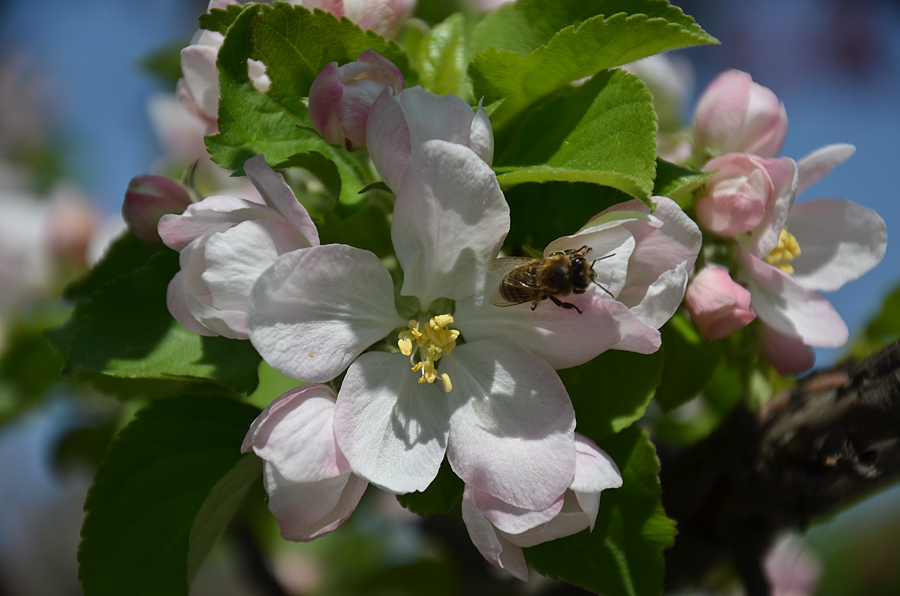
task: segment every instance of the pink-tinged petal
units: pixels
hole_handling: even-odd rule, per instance
[[[242,451],[253,450],[255,454],[265,461],[265,483],[269,499],[269,508],[278,519],[282,536],[287,539],[307,541],[327,533],[339,526],[354,510],[366,487],[366,482],[351,474],[349,466],[336,445],[333,421],[336,400],[331,389],[320,384],[298,388],[285,393],[264,410],[251,426],[242,446]]]
[[[580,434],[576,433],[576,473],[570,488],[575,493],[579,506],[590,517],[590,528],[593,529],[599,507],[600,493],[604,490],[622,487],[623,481],[620,471],[614,461],[601,449],[594,442]]]
[[[742,248],[741,259],[745,281],[751,294],[751,308],[757,313],[758,318],[782,334],[799,339],[807,345],[822,347],[838,347],[844,345],[850,336],[844,322],[828,301],[816,293],[803,287],[787,273],[756,258]]]
[[[338,145],[344,145],[344,132],[341,124],[339,108],[344,86],[338,78],[338,62],[327,63],[319,73],[311,85],[309,93],[309,116],[311,124],[328,143]]]
[[[616,321],[619,335],[618,341],[610,348],[644,354],[655,353],[661,345],[661,338],[658,329],[650,326],[642,321],[625,305],[617,301],[605,301],[605,306]]]
[[[359,357],[349,369],[342,384],[335,412],[335,432],[339,446],[355,474],[388,491],[399,494],[425,490],[436,476],[446,449],[448,430],[448,409],[441,384],[418,383],[419,373],[411,371],[409,359],[399,354],[369,352]]]
[[[745,246],[756,256],[763,258],[771,252],[777,245],[782,230],[798,193],[799,183],[799,175],[796,163],[788,158],[779,158],[765,161],[765,166],[772,182],[772,195],[769,200],[764,218],[745,240]]]
[[[571,295],[560,299],[573,304],[582,309],[582,315],[573,309],[560,308],[548,300],[531,310],[531,303],[498,308],[487,301],[486,295],[490,293],[491,287],[485,293],[456,303],[455,325],[468,342],[497,338],[510,340],[536,354],[556,369],[568,368],[586,362],[615,345],[620,338],[617,323],[607,308],[608,301],[593,294]]]
[[[574,432],[575,418],[572,406],[564,386],[555,372],[546,362],[529,351],[507,340],[487,340],[463,344],[441,359],[439,372],[448,374],[453,384],[453,390],[447,394],[451,410],[448,458],[454,472],[472,487],[519,507],[536,510],[547,508],[565,491],[572,479],[575,467]]]
[[[191,45],[181,50],[181,65],[185,83],[190,97],[205,117],[213,120],[217,119],[219,93],[218,76],[216,69],[216,62],[218,47],[213,47],[206,45]]]
[[[393,37],[405,20],[409,17],[416,5],[416,0],[344,0],[344,8],[349,19],[365,30],[372,30],[386,37]]]
[[[494,141],[491,123],[482,105],[483,100],[479,100],[478,107],[471,125],[470,136],[470,146],[488,165],[492,164],[494,149]]]
[[[619,299],[624,305],[629,306],[632,314],[639,320],[651,328],[658,329],[669,320],[682,303],[688,283],[689,275],[688,270],[693,267],[693,261],[681,263],[674,268],[662,273],[653,284],[648,287],[628,287],[620,294]]]
[[[822,291],[832,291],[859,277],[876,266],[886,254],[887,232],[885,221],[874,211],[842,199],[822,199],[796,204],[787,218],[788,230],[797,240],[802,253],[790,263],[794,268],[794,279],[808,289]]]
[[[520,534],[548,522],[558,515],[563,508],[565,497],[561,494],[547,509],[536,511],[517,507],[481,491],[473,490],[476,502],[483,515],[499,530],[508,534]]]
[[[281,254],[305,247],[306,243],[290,225],[280,220],[249,220],[240,223],[225,231],[210,236],[206,243],[204,253],[205,268],[200,276],[211,297],[211,307],[247,312],[251,289],[258,278]],[[243,324],[238,330],[246,337],[246,328]]]
[[[192,202],[191,197],[184,185],[167,177],[155,175],[145,175],[132,178],[126,191],[122,209],[122,216],[131,231],[142,241],[150,243],[159,243],[161,239],[157,230],[160,218],[166,214],[181,214]]]
[[[429,140],[437,139],[468,146],[475,116],[472,108],[458,95],[439,95],[428,92],[417,86],[407,89],[395,97],[402,107],[410,133],[411,144],[413,148]]]
[[[319,238],[317,229],[307,211],[298,201],[292,190],[286,183],[281,174],[274,171],[266,163],[263,155],[258,155],[246,161],[244,165],[245,172],[254,186],[269,206],[279,212],[301,235],[306,242],[304,246],[319,246]]]
[[[404,324],[394,308],[393,285],[389,274],[374,253],[343,245],[334,244],[307,248],[282,255],[262,274],[253,288],[248,315],[248,330],[253,345],[270,365],[281,372],[308,382],[323,382],[333,379],[370,345],[382,339],[392,330]]]
[[[750,309],[750,294],[747,289],[733,281],[726,270],[713,266],[707,266],[698,272],[688,286],[685,296],[685,302],[692,320],[705,338],[718,339],[725,337],[746,326],[756,318],[756,313]]]
[[[494,173],[472,150],[464,146],[434,139],[424,144],[411,156],[410,167],[397,195],[391,234],[397,257],[405,274],[401,295],[418,297],[424,309],[436,298],[461,299],[478,291],[482,272],[497,253],[509,227],[509,209]]]
[[[345,4],[344,0],[301,0],[294,2],[307,8],[311,11],[315,9],[320,9],[330,13],[339,18],[345,16],[344,4]]]
[[[348,472],[336,477],[312,483],[295,483],[284,479],[276,468],[266,465],[264,477],[265,486],[269,497],[268,508],[278,521],[281,537],[286,540],[299,541],[310,541],[334,531],[353,513],[368,485],[366,481]]]
[[[784,107],[772,91],[753,82],[749,74],[736,70],[729,70],[719,75],[704,91],[697,103],[694,121],[698,144],[719,153],[738,152],[752,153],[766,158],[775,156],[782,148],[787,132],[787,117]]]
[[[199,323],[191,312],[187,299],[187,295],[184,288],[185,275],[183,271],[179,271],[170,282],[167,289],[167,306],[170,313],[176,320],[188,329],[203,336],[215,336],[216,333],[208,329]]]
[[[161,216],[158,231],[164,243],[174,250],[181,251],[189,244],[199,237],[223,231],[240,222],[252,219],[271,219],[279,217],[277,212],[259,204],[247,200],[229,196],[213,196],[188,206],[182,215],[169,214]]]
[[[796,337],[783,334],[763,322],[755,326],[755,328],[761,351],[768,362],[782,375],[795,375],[811,369],[815,362],[815,354],[812,348]]]
[[[505,535],[511,543],[521,547],[529,547],[577,533],[590,527],[591,519],[582,509],[572,491],[567,491],[564,497],[563,507],[558,515],[546,523],[517,535]]]
[[[848,144],[833,144],[818,149],[805,157],[798,162],[799,174],[799,184],[798,193],[803,191],[829,173],[833,168],[847,160],[856,152],[855,146]]]
[[[349,466],[337,447],[334,434],[334,414],[336,398],[331,388],[323,385],[307,385],[290,390],[276,399],[254,420],[242,444],[242,453],[252,449],[255,454],[279,470],[283,478],[291,483],[312,482],[330,478],[350,471]]]
[[[767,200],[772,192],[772,183],[759,158],[748,154],[726,154],[710,161],[703,167],[703,171],[716,173],[706,182],[704,193],[697,202],[697,219],[704,228],[722,237],[729,237],[750,231],[761,222],[766,212]]]
[[[371,158],[381,178],[392,191],[397,192],[407,168],[412,145],[408,126],[401,106],[390,89],[385,88],[373,104],[367,121],[366,134],[366,143]]]
[[[232,339],[247,340],[246,327],[246,312],[243,310],[221,309],[209,305],[206,301],[210,297],[203,297],[203,301],[195,295],[187,295],[186,300],[191,313],[199,323],[216,334]]]
[[[521,547],[512,544],[502,535],[495,528],[482,513],[475,500],[473,487],[466,486],[463,496],[462,505],[462,517],[472,542],[487,561],[499,568],[511,574],[522,581],[528,581],[528,570]]]

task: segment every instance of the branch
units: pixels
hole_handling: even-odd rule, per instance
[[[677,454],[660,445],[664,508],[678,523],[679,535],[673,548],[667,552],[667,588],[699,583],[708,570],[730,558],[746,586],[748,596],[768,596],[769,586],[762,570],[762,558],[777,533],[790,528],[805,528],[812,519],[835,512],[850,502],[888,486],[900,470],[900,343],[895,343],[858,363],[851,362],[809,375],[790,395],[774,401],[755,414],[740,406],[711,437]]]

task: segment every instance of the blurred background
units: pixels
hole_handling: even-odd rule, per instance
[[[107,240],[123,229],[118,213],[130,178],[196,160],[199,129],[181,120],[173,103],[178,49],[188,44],[208,3],[203,0],[80,0],[0,0],[0,347],[6,346],[0,369],[0,595],[78,595],[75,554],[83,500],[91,475],[91,445],[101,443],[102,433],[81,443],[82,460],[59,462],[59,445],[81,429],[101,429],[112,416],[107,405],[74,406],[70,388],[54,383],[52,353],[48,355],[46,383],[36,383],[14,373],[45,352],[32,331],[64,315],[63,307],[39,305],[96,260]],[[826,144],[854,143],[857,153],[798,199],[841,197],[875,210],[886,220],[891,238],[886,257],[871,273],[827,296],[856,336],[900,281],[900,261],[892,244],[900,224],[900,197],[896,175],[900,162],[900,3],[888,0],[748,0],[740,2],[685,0],[677,3],[723,44],[676,52],[693,66],[693,94],[683,110],[688,125],[694,99],[717,73],[730,67],[745,70],[784,101],[790,124],[783,155],[798,159]],[[895,538],[900,530],[900,489],[876,496],[786,542],[777,558],[784,573],[815,578],[791,594],[900,594],[900,549]],[[441,570],[428,558],[441,556],[423,547],[416,522],[391,500],[370,496],[346,528],[311,545],[282,545],[276,551],[275,575],[295,593],[333,593],[334,583],[324,578],[335,565],[364,569],[405,566],[432,579]],[[227,552],[214,556],[198,582],[196,593],[265,594],[222,575]],[[423,5],[420,16],[450,13],[452,2]],[[819,366],[826,366],[846,352],[840,349],[817,351]],[[22,407],[21,392],[52,396]],[[439,593],[455,593],[452,577],[447,577]]]

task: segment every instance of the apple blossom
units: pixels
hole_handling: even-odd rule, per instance
[[[489,562],[523,581],[527,581],[528,574],[522,548],[568,536],[589,528],[593,529],[598,514],[601,491],[622,486],[622,477],[615,463],[588,438],[575,433],[575,473],[569,488],[549,507],[540,511],[530,511],[512,506],[469,486],[465,487],[462,505],[462,515],[473,543]]]
[[[344,145],[349,149],[366,145],[366,125],[372,105],[383,89],[389,89],[395,95],[407,87],[402,75],[394,64],[373,50],[364,50],[355,61],[339,66],[334,62],[327,64],[314,80],[309,93],[309,118],[315,129],[331,144]]]
[[[479,291],[486,265],[496,254],[509,227],[509,210],[492,170],[470,148],[440,140],[425,142],[411,158],[409,170],[398,190],[391,235],[404,278],[401,294],[419,299],[412,317],[398,314],[391,276],[374,253],[335,243],[283,255],[260,277],[252,292],[248,320],[249,337],[266,362],[281,372],[309,382],[325,382],[346,371],[337,400],[334,422],[337,443],[355,474],[392,493],[405,493],[425,489],[433,480],[446,453],[454,472],[475,488],[524,508],[546,509],[570,484],[574,470],[574,412],[564,387],[550,365],[524,347],[506,339],[494,337],[458,344],[452,307]],[[366,351],[371,345],[385,341],[401,348],[399,352]]]
[[[777,211],[769,206],[787,209],[798,189],[799,179],[797,165],[790,158],[766,159],[750,154],[732,152],[709,161],[703,168],[704,172],[716,172],[707,182],[697,204],[697,215],[700,225],[717,235],[728,237],[748,232],[760,225],[767,213],[773,216],[777,215]]]
[[[756,314],[750,309],[750,294],[747,289],[733,281],[726,270],[715,266],[707,266],[696,274],[688,286],[685,296],[685,303],[693,321],[703,336],[712,339],[720,339],[746,326],[756,318]]]
[[[715,155],[733,152],[747,152],[766,158],[777,156],[783,145],[787,131],[787,116],[783,105],[771,90],[754,82],[749,74],[733,69],[724,72],[714,79],[699,98],[695,111],[694,124],[696,139],[700,149],[711,152]]]
[[[764,352],[781,372],[799,372],[812,365],[813,359],[809,346],[838,347],[845,343],[850,335],[844,322],[828,301],[816,292],[835,290],[873,268],[884,257],[888,234],[884,222],[874,211],[840,199],[821,199],[794,204],[797,192],[818,180],[853,153],[851,145],[831,145],[816,151],[793,166],[791,162],[782,167],[782,180],[793,179],[790,185],[782,183],[782,192],[773,191],[766,197],[754,196],[752,208],[737,207],[729,213],[728,194],[724,192],[698,211],[707,213],[699,218],[701,223],[726,222],[717,228],[724,234],[733,233],[737,243],[735,279],[745,285],[751,296],[750,307],[757,315],[759,324],[767,326],[759,334]],[[748,157],[722,156],[722,163],[731,168],[739,160],[749,163],[755,161]],[[756,169],[754,174],[760,179],[782,160],[768,160],[765,167]],[[757,220],[756,225],[742,232],[737,232]],[[761,217],[758,208],[761,204],[766,205]],[[742,197],[737,192],[730,197]]]
[[[499,309],[485,300],[491,289],[487,270],[509,228],[509,210],[492,169],[473,151],[461,144],[430,139],[413,152],[398,192],[392,224],[392,241],[404,275],[400,295],[417,299],[412,317],[398,314],[391,276],[374,254],[345,245],[325,245],[283,255],[261,275],[253,289],[248,316],[249,337],[263,358],[278,371],[308,382],[326,382],[346,371],[337,400],[334,423],[337,442],[355,474],[393,493],[424,490],[434,478],[445,453],[454,472],[474,489],[526,510],[542,510],[554,503],[570,484],[574,473],[574,410],[554,369],[578,365],[611,348],[653,352],[659,347],[658,328],[680,304],[689,272],[700,245],[699,231],[672,201],[658,199],[657,217],[636,203],[598,224],[603,230],[587,230],[599,254],[614,246],[618,255],[603,282],[626,302],[604,299],[594,293],[577,297],[585,314],[550,306],[532,311],[528,305]],[[397,341],[400,353],[367,348]]]
[[[241,449],[243,453],[252,451],[264,461],[264,480],[269,499],[269,509],[277,518],[283,538],[296,541],[308,541],[333,531],[354,511],[367,486],[365,481],[354,475],[336,443],[334,429],[335,395],[329,387],[322,385],[307,385],[288,391],[270,404],[251,425]]]
[[[281,176],[266,165],[263,156],[259,155],[246,161],[244,168],[248,178],[263,197],[264,204],[230,196],[214,196],[190,205],[182,215],[165,214],[160,220],[158,229],[163,242],[171,248],[180,252],[181,269],[169,284],[167,302],[171,314],[186,327],[202,335],[220,335],[235,339],[246,339],[246,312],[251,289],[259,274],[280,255],[294,250],[319,244],[318,233],[310,217]]]
[[[396,193],[406,172],[410,157],[422,143],[434,139],[440,139],[469,147],[489,165],[492,163],[494,143],[490,121],[480,104],[475,112],[462,98],[454,95],[435,95],[417,86],[405,90],[395,95],[384,89],[372,106],[367,125],[367,144],[372,159],[385,184]]]
[[[160,218],[166,214],[180,214],[192,203],[192,199],[186,187],[180,183],[168,177],[149,174],[132,178],[126,191],[122,209],[122,216],[129,228],[139,239],[149,243],[157,243],[162,242],[157,229]]]
[[[400,27],[411,15],[416,4],[416,0],[297,0],[293,3],[302,5],[311,10],[316,9],[321,9],[334,14],[337,18],[345,17],[359,26],[362,30],[372,30],[385,37],[393,37],[399,31]]]

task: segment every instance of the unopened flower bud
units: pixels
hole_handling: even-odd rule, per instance
[[[685,302],[693,321],[705,338],[718,339],[725,337],[746,326],[758,316],[750,307],[750,294],[747,289],[733,281],[727,271],[721,268],[709,266],[698,272],[688,286],[685,296]]]
[[[141,175],[133,178],[129,184],[122,207],[122,216],[131,231],[141,240],[148,243],[157,243],[161,242],[157,229],[158,222],[163,215],[171,213],[180,215],[192,201],[187,189],[180,183],[167,177],[155,175]]]
[[[783,105],[771,90],[753,82],[749,74],[736,70],[729,70],[719,75],[705,90],[698,101],[694,119],[695,131],[698,145],[716,154],[735,152],[752,153],[764,158],[773,157],[779,153],[784,143],[787,131],[787,116]]]
[[[340,66],[335,61],[325,66],[311,86],[309,101],[309,114],[311,122],[317,131],[331,144],[344,145],[349,149],[366,144],[366,129],[369,113],[375,101],[384,88],[390,88],[394,96],[405,88],[405,82],[398,68],[391,62],[373,50],[366,50],[360,54],[357,60]]]

